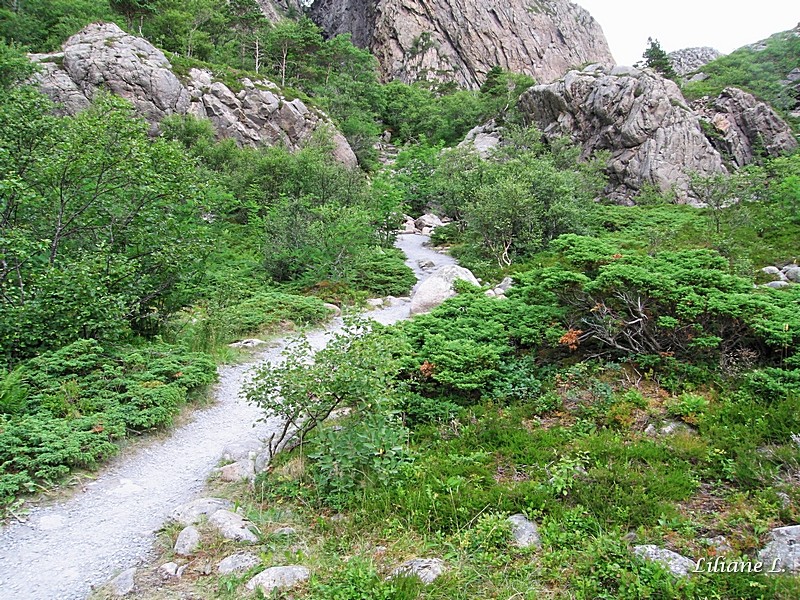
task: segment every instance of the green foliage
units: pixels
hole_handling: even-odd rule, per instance
[[[412,578],[405,578],[401,577],[385,580],[381,578],[374,564],[360,557],[353,557],[341,565],[330,577],[331,581],[324,581],[317,578],[312,579],[310,597],[314,600],[410,600],[418,597],[418,593],[421,583]]]
[[[0,122],[3,174],[0,202],[0,251],[3,256],[0,309],[0,334],[4,362],[12,362],[83,337],[113,340],[125,337],[132,330],[152,334],[183,301],[179,288],[196,277],[202,268],[206,250],[205,227],[199,211],[203,188],[191,163],[176,145],[148,138],[146,123],[133,117],[129,103],[109,96],[100,96],[93,107],[72,118],[56,118],[48,114],[48,105],[38,94],[24,87],[5,93],[0,100],[4,108]]]
[[[658,41],[648,37],[648,46],[643,55],[645,65],[653,69],[667,78],[677,80],[677,75],[666,52],[662,49]]]
[[[703,66],[702,70],[708,77],[705,81],[685,83],[683,92],[688,99],[694,99],[704,96],[718,96],[725,87],[734,86],[748,91],[765,100],[780,111],[787,113],[797,104],[789,87],[782,83],[793,69],[800,67],[800,38],[790,33],[781,33],[768,38],[763,49],[744,47]]]
[[[20,492],[29,492],[42,483],[56,482],[75,468],[90,468],[117,451],[115,442],[128,434],[168,426],[188,397],[212,383],[216,377],[216,366],[207,356],[189,352],[180,347],[163,344],[107,350],[92,340],[79,340],[56,351],[41,354],[4,378],[0,390],[3,412],[0,416],[0,502],[7,502]]]

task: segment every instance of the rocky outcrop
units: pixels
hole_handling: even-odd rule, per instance
[[[706,129],[710,141],[723,157],[739,167],[751,164],[758,157],[774,157],[794,150],[798,144],[789,125],[767,104],[758,100],[751,94],[729,86],[716,98],[702,98],[691,105],[707,124]]]
[[[795,574],[800,573],[800,524],[786,527],[776,528],[769,533],[769,540],[765,547],[758,553],[758,560],[769,566],[781,571]]]
[[[613,58],[601,28],[586,10],[566,0],[322,0],[318,0],[311,6],[310,15],[329,35],[350,33],[356,46],[370,49],[378,59],[384,80],[397,79],[406,82],[422,80],[451,81],[475,90],[483,83],[489,70],[496,65],[512,71],[529,74],[539,81],[550,82],[563,75],[568,69],[590,62],[613,64]]]
[[[694,72],[716,59],[724,55],[718,51],[709,47],[697,47],[683,49],[671,52],[667,55],[675,71],[680,77]]]
[[[650,71],[626,67],[616,67],[610,70],[595,64],[581,71],[571,71],[559,82],[532,87],[520,97],[520,108],[527,119],[536,125],[550,138],[567,136],[582,146],[584,158],[599,150],[610,150],[608,197],[620,200],[630,199],[649,184],[666,192],[674,188],[679,199],[690,202],[694,200],[689,187],[690,172],[710,175],[726,172],[721,156],[712,146],[702,131],[699,119],[685,101],[677,84]]]
[[[458,147],[473,150],[482,158],[488,158],[492,151],[500,145],[502,140],[502,131],[493,118],[488,122],[474,128],[468,132],[464,140],[458,144]]]
[[[272,23],[276,23],[288,17],[301,14],[303,10],[301,1],[297,0],[256,0],[259,6],[263,15]]]
[[[283,97],[275,84],[267,80],[252,81],[245,79],[239,82],[242,88],[236,91],[216,80],[209,71],[192,69],[186,80],[182,80],[173,72],[171,64],[163,53],[145,40],[126,33],[114,24],[92,24],[67,40],[61,53],[46,55],[30,55],[42,70],[36,77],[41,89],[59,105],[62,113],[73,114],[87,107],[94,96],[102,89],[131,101],[137,111],[157,129],[157,125],[165,116],[190,114],[210,120],[215,126],[218,136],[235,139],[239,144],[252,146],[281,144],[292,151],[299,149],[318,131],[327,130],[331,136],[336,159],[349,166],[356,166],[356,158],[346,140],[333,126],[324,114],[308,107],[300,99],[290,100]]]

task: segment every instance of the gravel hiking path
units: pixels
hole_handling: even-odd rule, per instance
[[[258,353],[249,363],[220,367],[220,381],[214,389],[215,402],[209,407],[195,411],[188,423],[174,430],[168,438],[122,454],[101,470],[83,491],[62,502],[32,509],[24,523],[12,522],[0,531],[0,600],[69,600],[86,598],[94,587],[101,585],[121,571],[146,561],[157,535],[173,508],[200,495],[212,470],[220,460],[224,447],[230,443],[264,439],[278,426],[278,422],[257,422],[263,411],[239,398],[242,386],[254,364],[278,361],[288,338],[282,338],[266,351]],[[453,259],[422,246],[429,238],[419,235],[400,235],[396,244],[407,256],[406,262],[420,279],[424,274],[417,261],[433,261],[436,267],[454,263]],[[368,313],[369,317],[387,325],[409,317],[409,302]],[[321,348],[342,325],[341,319],[336,319],[326,327],[307,334],[314,347]]]

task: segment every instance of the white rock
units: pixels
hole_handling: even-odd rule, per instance
[[[493,297],[493,298],[497,296],[496,292],[493,290],[486,290],[484,293],[485,296],[489,297]]]
[[[521,548],[525,548],[533,546],[539,548],[542,546],[537,525],[533,522],[529,520],[522,514],[516,514],[509,517],[508,520],[511,524],[512,534],[515,545]]]
[[[200,532],[193,526],[188,526],[181,531],[178,536],[174,548],[174,552],[180,556],[190,556],[200,547]]]
[[[428,277],[420,284],[411,301],[410,314],[414,315],[428,312],[449,298],[456,295],[453,286],[456,280],[466,281],[476,286],[480,285],[474,275],[467,269],[454,265],[447,265],[439,269]]]
[[[261,560],[255,555],[251,553],[237,553],[227,557],[218,563],[217,569],[218,573],[222,575],[231,573],[244,572],[261,563]]]
[[[121,597],[128,595],[133,591],[135,584],[134,578],[137,570],[135,567],[124,571],[111,580],[110,584],[112,593],[116,596]]]
[[[249,542],[254,543],[258,541],[257,537],[248,527],[249,523],[241,516],[235,513],[223,509],[215,512],[209,519],[209,524],[217,530],[224,538],[236,541]]]
[[[779,276],[783,275],[782,274],[781,270],[774,266],[768,266],[761,269],[762,272],[769,275]]]
[[[500,289],[504,292],[508,291],[513,285],[513,281],[511,277],[505,277],[496,287]]]
[[[383,306],[384,302],[382,298],[371,298],[366,300],[367,305],[372,307],[375,308],[379,308]]]
[[[294,528],[290,527],[283,527],[275,530],[272,533],[273,536],[280,536],[289,537],[294,536],[298,533]]]
[[[172,512],[171,518],[180,524],[186,526],[197,524],[203,516],[210,516],[219,510],[231,508],[234,504],[227,500],[220,498],[200,498],[179,506]]]
[[[421,230],[424,228],[433,228],[442,226],[443,224],[440,218],[434,214],[428,213],[421,216],[415,220],[415,224],[416,228]]]
[[[429,584],[443,574],[445,570],[444,562],[440,559],[436,558],[431,559],[415,558],[403,563],[391,572],[390,578],[398,576],[416,576],[425,584]]]
[[[667,568],[674,576],[685,577],[695,568],[695,562],[675,552],[653,545],[642,545],[633,547],[633,553],[640,558],[661,564]]]
[[[258,588],[267,596],[275,589],[280,589],[280,590],[293,588],[309,579],[310,575],[310,571],[306,567],[295,565],[286,566],[272,567],[265,570],[254,577],[246,584],[246,588],[252,591]]]
[[[766,287],[774,289],[781,289],[786,288],[791,286],[791,282],[785,281],[780,280],[778,281],[773,281],[765,284],[761,287]]]
[[[242,349],[250,349],[265,345],[268,343],[263,340],[256,338],[251,338],[229,344],[229,347],[233,348]]]

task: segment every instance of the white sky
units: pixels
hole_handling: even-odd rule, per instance
[[[668,52],[689,47],[710,46],[724,53],[728,53],[740,47],[763,39],[774,33],[794,28],[800,21],[800,3],[796,0],[750,0],[746,3],[741,0],[663,0],[656,2],[649,0],[572,0],[589,11],[602,26],[617,64],[630,65],[641,60],[649,36],[659,40],[662,48]]]

